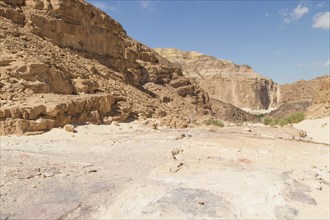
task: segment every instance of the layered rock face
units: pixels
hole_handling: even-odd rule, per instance
[[[325,76],[325,77],[316,78],[320,80],[319,84],[319,88],[320,88],[315,94],[314,98],[313,99],[312,105],[308,108],[307,115],[310,118],[318,118],[326,116],[330,116],[330,78],[329,76]]]
[[[302,80],[289,84],[281,85],[281,98],[280,103],[281,105],[278,111],[284,112],[281,115],[287,115],[290,113],[295,112],[292,110],[292,106],[295,106],[295,111],[304,112],[307,118],[318,118],[330,115],[330,76],[323,76],[310,80]]]
[[[100,124],[102,122],[106,122],[106,116],[109,116],[113,107],[115,100],[112,95],[90,95],[88,94],[77,97],[73,96],[67,96],[51,94],[46,94],[38,96],[36,95],[31,96],[23,106],[18,103],[13,104],[10,108],[6,108],[2,107],[0,111],[0,120],[3,120],[0,124],[0,134],[21,134],[29,132],[47,131],[52,129],[54,127],[61,127],[71,123],[79,124],[88,122],[96,124]],[[60,98],[61,102],[57,102]]]
[[[81,124],[86,122],[97,123],[111,123],[111,121],[123,121],[129,117],[138,118],[161,118],[164,125],[175,127],[185,127],[196,117],[203,115],[209,115],[212,111],[207,94],[192,80],[185,78],[179,68],[144,45],[127,36],[122,26],[103,12],[82,0],[0,0],[0,135],[43,131],[69,123]],[[160,90],[166,90],[172,96],[166,97]],[[158,86],[162,89],[152,90]]]
[[[219,100],[230,103],[240,108],[257,109],[266,109],[277,106],[278,100],[278,86],[271,80],[265,78],[254,72],[252,68],[247,65],[239,65],[235,64],[230,61],[222,60],[196,52],[187,52],[175,49],[165,48],[159,48],[154,50],[169,60],[181,67],[182,67],[184,75],[189,78],[193,78],[197,80],[202,88],[207,91],[210,97]]]
[[[318,94],[321,90],[325,89],[321,87],[326,87],[326,83],[329,81],[330,77],[328,76],[323,76],[310,80],[300,80],[296,82],[288,84],[281,85],[281,98],[280,102],[283,103],[287,103],[295,101],[313,101],[317,93]],[[327,95],[323,98],[326,99]]]
[[[0,15],[28,28],[30,32],[39,36],[62,48],[68,48],[80,52],[80,55],[97,60],[102,64],[116,71],[124,74],[127,80],[137,84],[150,81],[157,82],[169,80],[172,77],[170,73],[176,70],[169,65],[162,65],[161,60],[158,55],[148,48],[127,36],[125,31],[121,25],[103,12],[82,0],[67,1],[63,0],[17,0],[11,1],[7,0],[1,4]],[[144,64],[152,64],[152,66]]]

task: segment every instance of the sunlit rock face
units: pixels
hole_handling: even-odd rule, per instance
[[[187,52],[175,49],[167,48],[154,49],[164,57],[182,67],[184,75],[189,78],[194,78],[199,82],[201,86],[209,95],[212,98],[227,102],[241,108],[258,109],[266,109],[277,106],[279,96],[278,93],[278,86],[270,79],[268,79],[258,74],[248,65],[238,65],[230,61],[219,59],[196,52]]]

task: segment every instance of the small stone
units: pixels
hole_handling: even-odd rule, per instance
[[[158,124],[157,123],[153,123],[152,126],[153,129],[157,130],[158,126]]]
[[[107,124],[111,124],[113,122],[113,118],[111,117],[106,117],[102,120]]]
[[[173,168],[170,168],[170,172],[175,173],[179,171],[182,167],[184,164],[181,162]]]
[[[120,126],[119,122],[117,121],[113,121],[111,124],[111,125]]]
[[[75,130],[73,125],[71,124],[66,124],[63,128],[65,131],[70,132],[74,132]]]
[[[317,186],[316,189],[320,191],[322,191],[323,187],[322,189],[322,186]]]
[[[184,134],[182,134],[177,137],[174,139],[179,140],[185,138],[187,136]]]
[[[47,177],[51,177],[55,175],[56,174],[52,171],[47,171],[43,173],[43,177],[46,178]]]
[[[299,137],[303,137],[302,138],[307,136],[307,132],[305,131],[300,130],[299,133]]]
[[[250,128],[244,128],[244,131],[248,132],[252,132],[252,129]]]
[[[171,151],[172,157],[174,160],[177,160],[176,156],[182,152],[183,152],[183,149],[179,148],[175,148]]]

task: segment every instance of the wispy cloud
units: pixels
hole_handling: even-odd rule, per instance
[[[289,9],[285,8],[287,9],[281,9],[279,12],[280,16],[282,16],[283,22],[286,23],[290,23]]]
[[[287,8],[280,10],[279,13],[282,16],[283,22],[287,24],[294,20],[298,20],[299,19],[303,16],[309,12],[309,8],[300,4],[297,7],[291,10],[290,10]]]
[[[293,11],[292,15],[294,19],[298,19],[301,18],[301,17],[309,12],[309,9],[308,8],[303,6],[299,4]]]
[[[147,0],[144,0],[140,1],[140,4],[142,8],[147,8],[151,6],[151,1]]]
[[[153,2],[154,4],[154,2],[150,0],[143,0],[139,1],[140,6],[144,9],[149,10],[147,11],[153,12],[154,10]]]
[[[315,61],[310,65],[313,67],[318,69],[321,68],[322,64],[319,62]]]
[[[324,2],[321,2],[316,5],[317,8],[320,8],[324,7]]]
[[[330,59],[329,59],[322,65],[326,66],[330,66]]]
[[[312,27],[314,28],[318,28],[325,29],[325,30],[330,29],[330,12],[328,11],[326,12],[321,12],[315,15],[313,19],[313,23]]]

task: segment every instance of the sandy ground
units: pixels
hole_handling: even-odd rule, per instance
[[[162,128],[155,130],[142,123],[133,122],[107,126],[90,125],[77,127],[77,133],[69,133],[61,129],[55,129],[45,134],[37,136],[9,137],[1,137],[1,175],[0,190],[1,219],[112,219],[117,218],[134,219],[138,218],[151,219],[214,219],[329,219],[329,146],[301,140],[297,131],[291,128],[273,128],[260,126],[215,128],[193,128],[178,130]]]
[[[330,117],[325,117],[325,118],[309,120],[305,120],[299,123],[294,125],[294,127],[298,129],[304,130],[306,131],[308,136],[312,138],[314,141],[323,143],[330,144]]]

